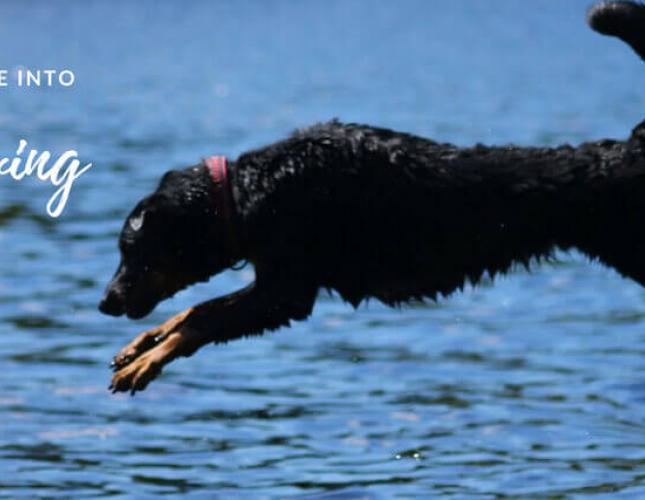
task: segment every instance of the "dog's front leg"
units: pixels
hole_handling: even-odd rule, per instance
[[[113,362],[116,368],[110,387],[113,392],[128,391],[132,393],[142,390],[159,374],[164,366],[179,356],[189,356],[207,343],[221,343],[241,337],[261,333],[266,330],[273,330],[289,324],[290,320],[305,319],[310,313],[315,299],[316,289],[312,287],[274,286],[261,286],[253,284],[235,293],[203,303],[174,317],[159,327],[141,335],[119,353]]]
[[[167,339],[171,333],[179,331],[184,322],[198,310],[208,309],[213,314],[228,304],[235,303],[256,288],[254,284],[236,292],[204,303],[199,306],[189,308],[172,317],[162,324],[144,332],[139,335],[122,349],[113,359],[110,366],[117,372],[129,364],[142,354],[152,349]]]
[[[111,366],[115,372],[120,370],[133,361],[140,355],[153,348],[167,338],[170,333],[177,330],[181,324],[192,312],[194,308],[189,308],[172,317],[161,325],[146,331],[140,334],[116,354],[111,362]]]

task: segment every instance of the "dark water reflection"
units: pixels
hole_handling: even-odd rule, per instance
[[[548,144],[608,136],[623,137],[643,115],[643,66],[622,46],[589,33],[583,24],[584,1],[552,2],[372,2],[368,1],[284,2],[114,2],[3,3],[0,19],[0,58],[6,67],[71,67],[79,82],[73,90],[3,90],[0,96],[0,151],[11,154],[21,136],[40,149],[76,149],[96,166],[75,186],[66,214],[55,222],[46,216],[45,204],[54,189],[37,181],[0,179],[0,443],[0,496],[147,495],[170,493],[229,497],[378,498],[453,495],[458,497],[622,495],[637,498],[645,496],[645,376],[645,293],[638,286],[578,257],[529,273],[522,271],[440,303],[393,312],[373,302],[356,313],[333,297],[321,296],[312,320],[267,337],[205,349],[192,359],[175,362],[155,385],[135,398],[107,393],[109,357],[137,332],[198,301],[241,286],[253,278],[250,270],[230,273],[180,294],[140,323],[100,316],[94,307],[116,263],[115,239],[124,215],[165,170],[215,152],[231,155],[280,137],[292,128],[332,117],[384,125],[462,144],[479,141]]]

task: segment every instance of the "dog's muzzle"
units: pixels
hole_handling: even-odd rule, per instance
[[[119,316],[123,315],[126,311],[125,302],[121,294],[110,288],[106,292],[99,305],[99,309],[102,313],[114,316]]]

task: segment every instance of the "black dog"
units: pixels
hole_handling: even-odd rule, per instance
[[[126,221],[120,240],[122,261],[99,308],[105,313],[140,318],[149,313],[157,303],[192,283],[203,281],[245,259],[255,265],[256,281],[242,291],[198,305],[141,335],[114,357],[113,391],[141,390],[176,356],[188,356],[207,343],[217,343],[286,326],[293,320],[304,320],[311,313],[319,288],[333,289],[355,306],[370,296],[390,305],[451,293],[469,281],[475,284],[485,272],[492,276],[507,271],[511,265],[549,256],[555,248],[577,248],[645,286],[645,196],[645,122],[635,129],[628,141],[604,141],[554,148],[484,147],[462,148],[388,130],[359,125],[333,122],[302,130],[286,140],[246,154],[227,166],[225,158],[215,157],[185,170],[166,173],[155,193],[140,202]],[[622,38],[645,59],[645,6],[628,1],[597,5],[588,16],[593,29]]]

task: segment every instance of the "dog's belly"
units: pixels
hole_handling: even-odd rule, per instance
[[[402,244],[394,245],[384,245],[376,252],[367,253],[360,251],[356,254],[349,254],[335,256],[328,254],[317,263],[316,267],[319,271],[320,283],[325,288],[336,290],[343,299],[356,306],[366,299],[375,298],[390,305],[426,298],[435,299],[438,294],[447,295],[461,287],[469,276],[460,271],[468,267],[458,256],[450,260],[437,253],[436,247],[416,246]],[[480,278],[482,272],[473,272],[470,277],[474,282]],[[384,249],[389,247],[392,252],[384,253]]]

